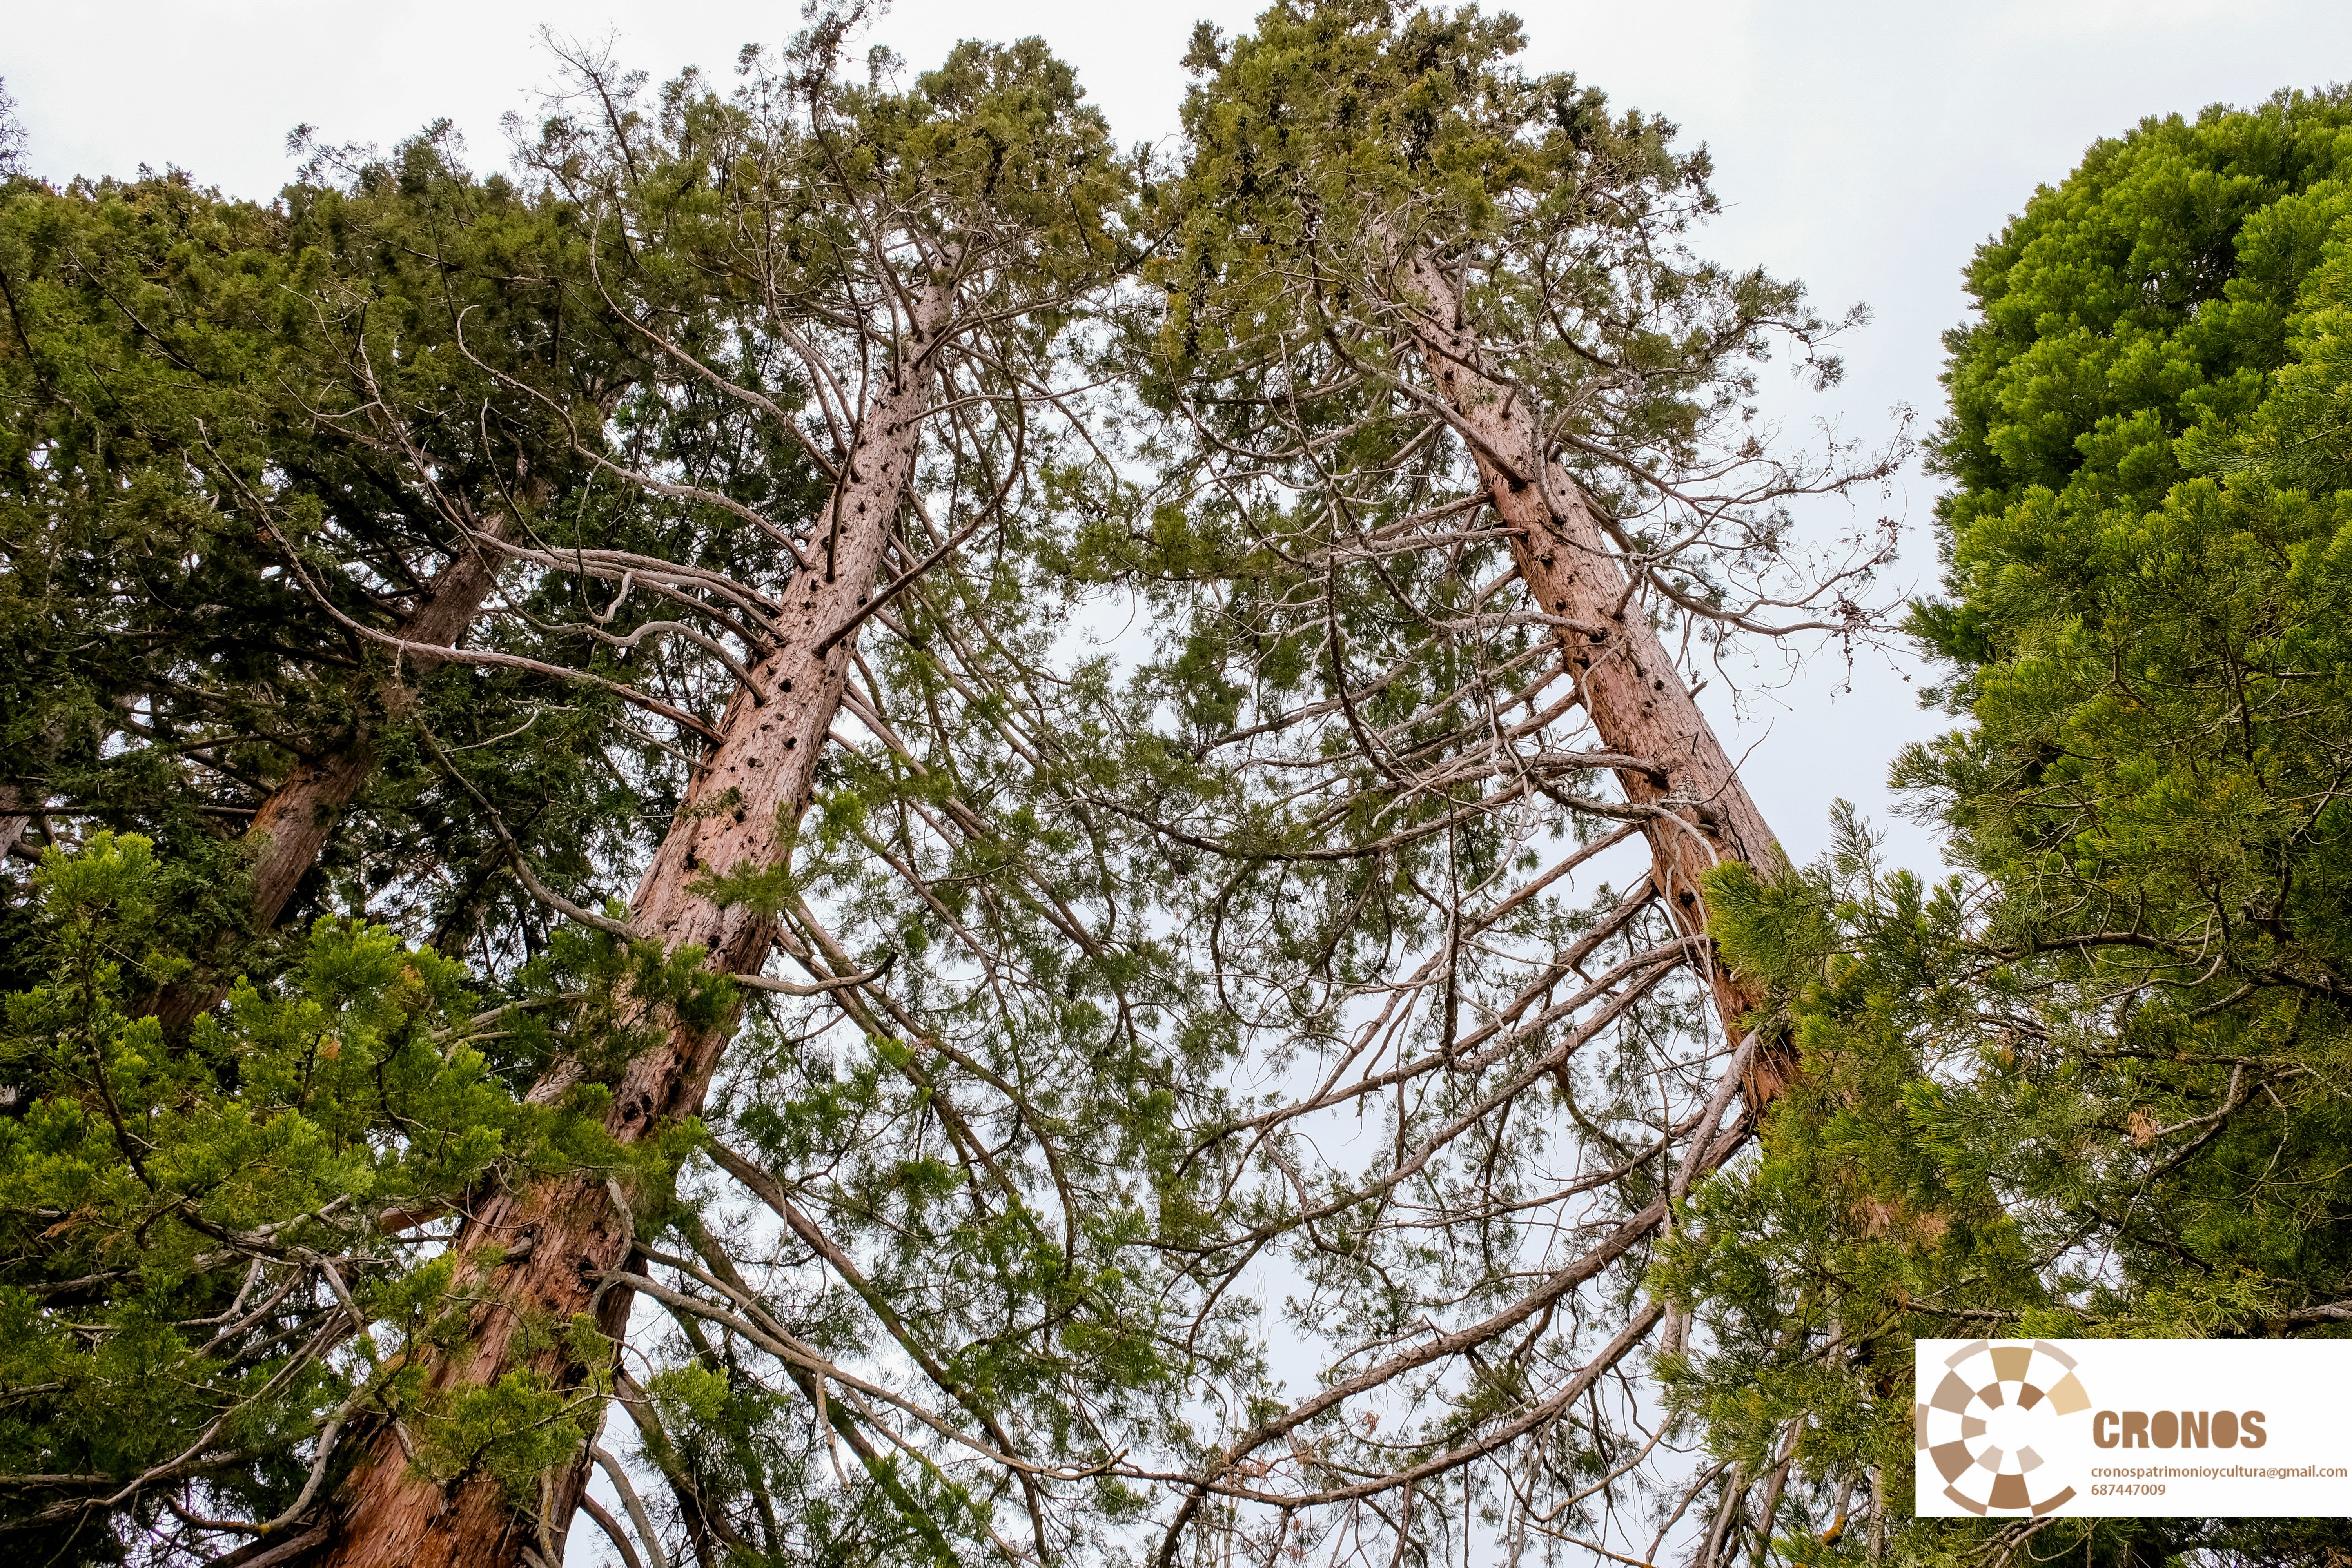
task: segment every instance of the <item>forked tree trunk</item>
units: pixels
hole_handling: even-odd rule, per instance
[[[936,379],[933,359],[952,303],[948,286],[933,284],[921,294],[905,357],[856,434],[826,520],[838,528],[823,557],[789,584],[780,646],[763,653],[729,702],[712,749],[632,900],[632,924],[668,947],[701,944],[713,973],[756,973],[776,936],[772,916],[743,905],[714,902],[706,882],[714,874],[781,866],[812,794],[816,763],[842,700],[855,637],[834,637],[874,593],[892,524],[912,478],[920,427]],[[535,1374],[544,1386],[599,1399],[593,1378],[608,1363],[574,1359],[561,1327],[587,1313],[609,1343],[625,1332],[634,1293],[615,1278],[632,1263],[632,1221],[603,1177],[569,1176],[493,1195],[472,1213],[457,1242],[458,1294],[472,1300],[465,1343],[434,1362],[426,1384],[436,1396],[488,1386],[512,1373]],[[411,1464],[397,1429],[382,1433],[361,1460],[325,1543],[300,1561],[340,1568],[493,1568],[555,1550],[585,1484],[585,1464],[556,1475],[537,1504],[517,1507],[493,1478],[476,1472],[438,1482]],[[664,1028],[662,1042],[629,1061],[617,1082],[606,1126],[615,1140],[630,1144],[698,1110],[735,1018],[701,1030],[647,1006],[621,1022]],[[554,1075],[532,1094],[552,1100],[577,1079]],[[484,1268],[490,1248],[505,1251],[499,1268]]]
[[[1580,486],[1546,455],[1537,413],[1486,370],[1454,289],[1428,252],[1415,247],[1403,260],[1412,299],[1405,302],[1412,342],[1464,430],[1496,510],[1507,526],[1516,569],[1543,613],[1574,624],[1555,628],[1589,719],[1606,749],[1654,761],[1656,773],[1620,768],[1615,774],[1628,801],[1662,809],[1644,825],[1655,884],[1679,931],[1703,938],[1708,917],[1701,876],[1717,863],[1739,859],[1770,871],[1782,858],[1776,840],[1627,583]],[[1723,1026],[1735,1043],[1742,1037],[1741,1016],[1764,1000],[1761,986],[1721,964],[1709,946],[1703,964]],[[1758,1050],[1746,1086],[1751,1110],[1776,1097],[1794,1068],[1782,1049]]]
[[[337,748],[298,767],[263,801],[243,839],[251,855],[251,918],[257,930],[274,928],[348,807],[376,768],[375,739],[364,723]],[[420,601],[402,621],[398,634],[404,641],[452,647],[476,618],[497,580],[499,558],[479,542],[468,542],[436,575]],[[154,999],[154,1013],[172,1034],[183,1030],[226,997],[227,988],[207,981],[168,987]],[[412,655],[408,661],[418,675],[431,674],[444,661],[426,655]],[[506,519],[494,515],[482,531],[494,536],[505,531]]]

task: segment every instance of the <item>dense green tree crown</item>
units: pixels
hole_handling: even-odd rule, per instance
[[[129,1004],[188,964],[170,942],[168,882],[147,839],[99,831],[73,856],[53,851],[35,876],[36,925],[20,957],[40,983],[0,1000],[0,1068],[12,1099],[0,1129],[0,1462],[12,1480],[0,1500],[16,1550],[64,1559],[118,1553],[111,1531],[94,1529],[83,1505],[115,1492],[156,1542],[202,1535],[185,1513],[267,1521],[316,1495],[305,1447],[323,1425],[340,1426],[396,1399],[417,1346],[453,1331],[449,1268],[437,1260],[445,1215],[480,1182],[588,1163],[617,1166],[595,1123],[593,1097],[564,1109],[527,1107],[502,1079],[521,1035],[545,1032],[530,1006],[479,1011],[463,969],[377,924],[322,918],[286,976],[264,988],[244,983],[178,1047]],[[417,1428],[431,1464],[530,1467],[527,1443],[475,1451],[481,1411],[430,1411]]]
[[[1434,252],[1452,272],[1480,352],[1559,423],[1556,455],[1631,525],[1666,510],[1661,482],[1710,490],[1738,465],[1755,371],[1777,337],[1795,342],[1823,381],[1837,375],[1837,361],[1815,351],[1833,329],[1808,308],[1800,286],[1719,266],[1687,248],[1694,228],[1717,209],[1706,150],[1678,147],[1674,124],[1635,110],[1612,112],[1605,94],[1568,73],[1528,73],[1517,17],[1365,0],[1274,5],[1247,37],[1227,41],[1203,24],[1186,61],[1202,78],[1182,110],[1190,151],[1182,180],[1160,193],[1176,225],[1169,254],[1147,269],[1167,292],[1162,342],[1181,367],[1232,380],[1230,416],[1245,416],[1252,398],[1297,400],[1303,418],[1342,419],[1361,402],[1364,381],[1420,374],[1396,359],[1400,292],[1391,273],[1415,247]],[[1713,552],[1736,558],[1759,542],[1749,533],[1676,548],[1676,565],[1688,572]]]
[[[2147,121],[2042,192],[1969,268],[1979,314],[1948,336],[1953,410],[1936,453],[1954,489],[1941,509],[1949,599],[1919,607],[1916,627],[1957,671],[1944,696],[1965,727],[1903,756],[1894,776],[1916,809],[1941,824],[1956,876],[1941,885],[1884,869],[1856,822],[1821,867],[1783,883],[1726,878],[1721,939],[1745,963],[1771,975],[1804,1047],[1810,1081],[1776,1116],[1759,1164],[1704,1195],[1695,1237],[1663,1274],[1712,1308],[1717,1346],[1683,1373],[1726,1453],[1765,1466],[1793,1428],[1824,1496],[1874,1465],[1894,1498],[1910,1492],[1909,1342],[1913,1334],[2228,1335],[2331,1332],[2352,1287],[2346,1074],[2352,1066],[2352,804],[2342,793],[2352,750],[2352,493],[2344,420],[2352,323],[2352,103],[2290,93],[2254,110]],[[2231,1561],[2296,1561],[2325,1531],[2186,1521],[2069,1527],[2053,1539],[2147,1562],[2202,1542]],[[1919,1561],[1988,1542],[1972,1525],[1904,1534]]]
[[[274,206],[226,202],[171,178],[57,191],[23,180],[0,195],[0,259],[12,329],[0,349],[0,626],[9,644],[0,745],[9,796],[36,808],[51,838],[80,821],[145,832],[215,891],[186,918],[234,926],[246,847],[236,842],[257,806],[299,769],[363,750],[374,773],[296,906],[401,902],[439,942],[542,941],[546,917],[494,876],[501,857],[475,802],[430,760],[439,742],[548,860],[551,880],[577,887],[598,855],[633,838],[624,789],[580,763],[608,713],[503,670],[419,668],[360,635],[398,626],[467,548],[466,530],[505,516],[513,533],[614,522],[572,454],[568,409],[597,430],[641,371],[599,318],[567,294],[585,242],[555,205],[456,169],[430,136],[330,184],[296,185]],[[539,642],[529,586],[511,580],[515,595],[476,641],[512,648]],[[208,972],[234,973],[235,950],[199,947]]]
[[[1951,413],[1937,441],[1937,464],[1955,483],[1939,508],[1956,608],[1927,608],[1921,629],[1946,657],[1976,664],[2006,650],[1990,621],[2035,622],[2054,608],[2046,598],[2005,603],[2005,584],[2020,595],[2083,592],[2078,609],[2095,610],[2097,573],[2087,531],[2105,505],[2126,501],[2147,510],[2193,468],[2175,444],[2196,426],[2231,427],[2268,395],[2271,375],[2290,359],[2287,327],[2308,277],[2336,237],[2352,170],[2352,106],[2339,95],[2292,95],[2252,111],[2210,110],[2195,121],[2151,119],[2128,137],[2096,144],[2064,183],[2041,190],[2000,237],[1980,249],[1965,274],[1979,318],[1947,333]]]

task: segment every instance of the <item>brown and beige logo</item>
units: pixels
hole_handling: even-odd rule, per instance
[[[2053,1447],[2058,1424],[2080,1416],[2093,1403],[2077,1376],[2075,1358],[2051,1342],[1996,1342],[1979,1340],[1964,1345],[1946,1360],[1947,1372],[1929,1401],[1915,1406],[1916,1447],[1946,1481],[1945,1496],[1971,1513],[2025,1510],[2037,1517],[2063,1506],[2076,1495],[2071,1477],[2057,1475],[2034,1445]]]

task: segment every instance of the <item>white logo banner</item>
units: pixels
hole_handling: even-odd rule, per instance
[[[2194,1341],[2154,1340],[1969,1341],[1922,1339],[1916,1342],[1915,1426],[1918,1450],[1915,1510],[1920,1517],[2157,1516],[2352,1516],[2352,1341]]]

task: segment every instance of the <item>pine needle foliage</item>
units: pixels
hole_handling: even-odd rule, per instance
[[[786,48],[660,84],[575,47],[507,176],[474,175],[442,126],[385,154],[322,146],[277,203],[234,203],[179,177],[0,191],[1,822],[9,827],[1,1176],[0,1528],[60,1560],[355,1562],[394,1548],[424,1568],[616,1555],[634,1568],[837,1563],[1660,1560],[1945,1558],[2017,1542],[1902,1526],[1908,1335],[1949,1323],[2324,1332],[2337,1297],[2336,478],[2347,401],[2334,99],[2145,128],[2038,202],[1971,274],[1985,310],[1954,342],[1948,600],[1915,607],[1969,728],[1904,763],[1965,869],[1946,885],[1885,873],[1852,820],[1823,867],[1788,874],[1695,699],[1738,639],[1867,640],[1891,524],[1812,539],[1797,509],[1886,479],[1904,452],[1778,447],[1754,395],[1772,353],[1828,385],[1840,329],[1792,283],[1699,255],[1713,170],[1671,125],[1523,63],[1514,18],[1367,0],[1281,0],[1242,37],[1196,33],[1181,149],[1128,155],[1043,41],[959,45],[926,68],[853,47],[867,9],[814,10]],[[318,834],[271,908],[262,869],[298,826]],[[324,769],[350,786],[293,822],[267,815]]]
[[[10,1392],[0,1423],[6,1525],[30,1560],[103,1560],[122,1551],[107,1516],[119,1509],[156,1543],[208,1539],[220,1514],[251,1536],[318,1500],[337,1429],[401,1406],[416,1349],[453,1331],[449,1269],[440,1257],[444,1216],[481,1183],[613,1157],[583,1110],[527,1106],[500,1068],[499,1013],[481,1013],[463,969],[376,923],[322,917],[292,970],[266,987],[244,982],[179,1045],[134,1000],[188,964],[170,944],[168,878],[146,838],[98,832],[72,854],[52,849],[33,879],[38,925],[29,943],[39,983],[0,1002],[0,1061],[11,1112],[0,1124],[1,1382]],[[425,1411],[417,1429],[429,1454],[467,1447],[468,1412]],[[506,1451],[467,1458],[528,1474],[531,1457]],[[550,1427],[566,1446],[578,1442],[579,1410]]]
[[[403,658],[375,640],[417,614],[448,570],[480,552],[468,530],[502,515],[509,542],[588,525],[606,536],[630,531],[572,450],[572,423],[602,431],[640,374],[629,351],[565,285],[584,268],[585,236],[553,205],[465,171],[441,126],[386,154],[321,151],[278,204],[230,202],[178,174],[56,188],[20,179],[0,192],[0,264],[10,312],[0,358],[0,617],[11,651],[0,743],[10,776],[0,814],[34,816],[35,842],[72,839],[82,823],[149,836],[168,863],[210,883],[211,896],[185,908],[194,982],[217,992],[251,963],[275,963],[244,901],[257,851],[247,826],[289,783],[350,761],[365,779],[290,897],[296,936],[319,910],[414,904],[419,931],[481,956],[543,945],[549,922],[530,898],[517,899],[484,803],[570,892],[634,837],[632,785],[581,760],[613,716],[595,697],[504,668]],[[474,646],[536,652],[551,607],[520,599],[486,616]]]

